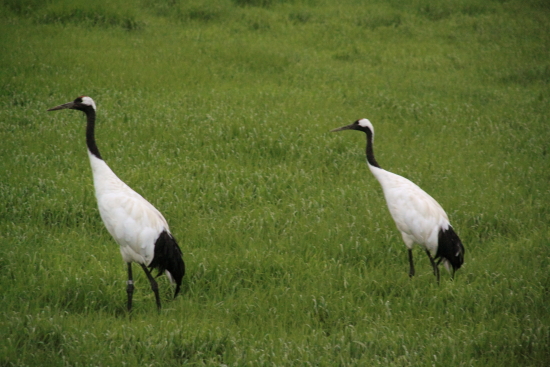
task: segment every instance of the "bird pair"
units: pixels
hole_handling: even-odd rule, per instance
[[[181,250],[169,229],[168,223],[163,216],[154,206],[119,179],[102,158],[95,140],[96,105],[92,98],[82,95],[73,101],[52,108],[47,111],[74,109],[84,112],[87,118],[86,141],[100,215],[108,231],[119,245],[121,254],[127,265],[128,272],[127,291],[127,309],[131,311],[134,288],[132,270],[132,262],[138,263],[145,272],[155,296],[157,307],[161,310],[161,305],[157,283],[150,271],[158,270],[157,277],[163,273],[176,285],[174,297],[178,296],[185,271],[185,266]],[[361,119],[350,125],[333,130],[338,131],[351,129],[365,132],[367,136],[367,162],[371,171],[382,186],[390,212],[408,248],[410,267],[409,276],[413,276],[415,271],[412,254],[412,247],[415,242],[423,246],[430,259],[435,274],[439,283],[439,265],[442,261],[446,267],[454,273],[463,263],[464,247],[451,226],[445,212],[434,199],[409,180],[380,168],[374,157],[373,148],[374,128],[368,119]]]

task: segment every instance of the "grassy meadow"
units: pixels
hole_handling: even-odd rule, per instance
[[[85,3],[71,0],[0,0],[0,366],[547,366],[550,359],[550,8],[544,0],[345,1],[313,0],[99,0]],[[96,138],[103,157],[118,176],[162,211],[183,251],[187,267],[181,295],[173,301],[167,278],[159,278],[164,309],[158,314],[146,276],[134,265],[136,289],[133,314],[126,313],[126,266],[98,214],[85,144],[83,114],[77,111],[45,112],[49,108],[82,95],[92,96],[98,107]],[[380,187],[364,162],[365,135],[357,132],[328,133],[365,116],[376,127],[375,154],[381,167],[411,179],[440,202],[466,247],[465,263],[453,281],[444,269],[439,287],[421,248],[415,250],[417,276],[409,280],[407,251],[388,211]]]

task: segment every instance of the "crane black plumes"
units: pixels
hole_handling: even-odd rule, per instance
[[[108,231],[119,245],[121,254],[127,265],[128,274],[127,291],[128,298],[127,303],[128,310],[132,310],[132,301],[134,286],[132,271],[132,262],[138,263],[144,271],[155,295],[157,307],[160,311],[161,305],[157,282],[151,273],[153,269],[159,270],[157,276],[165,273],[172,283],[176,284],[174,298],[180,292],[182,280],[185,273],[185,266],[182,253],[180,248],[170,231],[167,222],[163,216],[154,206],[119,179],[104,161],[96,144],[95,135],[96,105],[90,97],[82,96],[73,101],[52,108],[47,111],[67,109],[72,109],[84,112],[87,118],[86,141],[92,171],[95,190],[100,215]]]
[[[452,274],[461,267],[464,261],[464,254],[465,250],[463,244],[451,225],[445,212],[435,200],[418,186],[407,179],[382,169],[374,157],[373,143],[374,137],[374,129],[370,121],[366,119],[360,119],[351,124],[332,130],[334,132],[346,130],[356,130],[364,132],[367,138],[366,157],[369,168],[382,187],[389,210],[397,226],[408,249],[409,262],[410,266],[409,274],[412,278],[415,273],[412,250],[414,243],[421,245],[425,250],[429,258],[438,282],[439,282],[439,265],[441,261]]]

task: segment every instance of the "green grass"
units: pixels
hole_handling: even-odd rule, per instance
[[[0,0],[0,366],[82,366],[95,365],[288,366],[295,365],[338,366],[546,366],[550,357],[550,155],[550,54],[550,9],[545,1],[377,1],[249,0],[97,2]],[[183,250],[187,268],[181,296],[171,302],[168,281],[160,277],[164,308],[158,315],[145,275],[137,271],[133,315],[125,312],[125,268],[116,245],[99,219],[84,141],[84,118],[77,112],[45,112],[49,108],[84,94],[92,96],[98,105],[97,141],[103,156],[117,175],[163,212]],[[329,130],[368,117],[376,128],[375,153],[382,167],[415,181],[442,204],[466,247],[465,263],[453,282],[444,272],[438,287],[425,254],[416,249],[417,277],[409,280],[406,249],[386,207],[380,187],[364,163],[364,135],[351,132],[330,135]]]

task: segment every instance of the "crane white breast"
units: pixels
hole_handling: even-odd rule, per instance
[[[162,215],[156,208],[117,177],[104,161],[90,155],[98,208],[102,219],[108,231],[119,245],[124,262],[135,262],[147,265],[152,261],[154,254],[154,246],[158,236],[164,230],[169,231],[168,224]]]
[[[380,182],[382,186],[389,210],[395,222],[398,229],[402,232],[404,239],[408,246],[412,246],[412,242],[424,245],[426,248],[435,253],[437,249],[439,229],[448,229],[449,223],[447,215],[437,201],[415,184],[409,180],[400,176],[384,170],[373,167],[373,172],[375,176]]]

